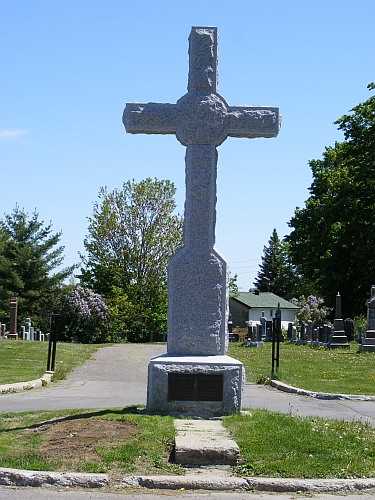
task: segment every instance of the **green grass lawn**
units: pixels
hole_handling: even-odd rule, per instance
[[[262,410],[251,410],[251,415],[241,414],[225,417],[224,424],[230,431],[232,436],[237,443],[240,449],[242,463],[236,468],[237,475],[245,476],[292,477],[301,478],[352,478],[375,477],[375,429],[363,422],[349,422],[313,417],[305,418],[290,414],[284,414]]]
[[[277,379],[290,385],[312,391],[351,394],[375,395],[375,353],[367,352],[359,352],[359,345],[355,342],[351,343],[350,349],[331,349],[316,348],[305,345],[298,345],[285,342],[280,344],[280,355],[279,370],[277,374]],[[263,347],[252,348],[236,343],[230,343],[228,354],[243,363],[245,367],[247,380],[253,382],[259,382],[271,376],[272,348],[272,343],[265,343]]]
[[[24,382],[41,378],[46,371],[48,351],[48,342],[39,342],[2,340],[0,343],[0,378],[1,384],[5,384],[19,382]],[[60,373],[68,373],[73,370],[76,366],[83,364],[101,345],[85,344],[58,343],[56,351],[56,361],[55,366],[59,368]]]
[[[137,413],[134,407],[123,408],[79,410],[39,411],[0,414],[0,464],[5,467],[33,470],[51,470],[71,472],[103,472],[111,475],[132,474],[138,475],[151,474],[184,474],[184,469],[169,461],[176,431],[171,416],[153,416]],[[363,422],[346,422],[315,417],[306,418],[264,410],[252,410],[250,414],[241,414],[225,417],[224,423],[240,448],[240,462],[234,472],[240,476],[315,478],[358,478],[375,476],[375,429]]]

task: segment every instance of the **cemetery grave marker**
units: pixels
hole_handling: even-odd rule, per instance
[[[364,338],[362,338],[362,342],[360,347],[362,350],[375,352],[375,286],[371,286],[371,298],[366,301],[367,311],[367,317],[366,330]]]
[[[12,297],[10,303],[10,327],[8,335],[7,334],[8,339],[17,339],[18,337],[17,328],[17,324],[18,302],[18,298],[16,297]]]
[[[337,348],[341,347],[350,348],[347,337],[345,333],[344,326],[344,320],[342,319],[341,304],[341,298],[340,293],[337,293],[336,299],[336,303],[334,325],[334,330],[328,343],[327,347],[332,348]]]
[[[186,194],[184,218],[184,245],[172,258],[168,267],[168,331],[167,354],[151,360],[149,366],[147,408],[149,412],[221,415],[240,411],[244,376],[243,364],[226,355],[228,343],[228,270],[226,261],[215,249],[217,147],[225,141],[228,136],[252,138],[277,136],[280,125],[279,108],[255,106],[230,106],[218,93],[218,36],[216,27],[193,27],[189,39],[189,67],[188,92],[174,104],[142,103],[127,103],[122,119],[127,132],[153,134],[175,134],[180,143],[186,147]],[[187,400],[176,390],[176,386],[186,386]],[[212,389],[215,399],[207,399],[207,383]]]

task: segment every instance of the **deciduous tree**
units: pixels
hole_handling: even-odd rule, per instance
[[[315,284],[318,293],[329,307],[334,307],[337,291],[342,297],[342,310],[345,317],[363,314],[366,300],[375,281],[375,96],[371,96],[367,101],[354,107],[349,114],[343,116],[334,123],[344,132],[344,142],[336,142],[335,147],[327,147],[323,154],[323,159],[309,161],[313,176],[309,197],[303,209],[297,208],[289,224],[292,230],[287,239],[292,260],[306,278]],[[375,90],[375,84],[369,84],[368,89]]]
[[[99,201],[94,203],[93,215],[89,219],[88,235],[85,239],[84,244],[87,254],[84,258],[80,278],[83,283],[104,296],[117,311],[118,318],[122,313],[116,298],[120,289],[123,303],[125,297],[126,309],[123,315],[127,335],[130,340],[147,340],[150,332],[166,331],[167,305],[167,292],[166,275],[167,265],[171,257],[182,243],[182,218],[174,213],[176,206],[174,198],[176,189],[171,181],[148,179],[137,183],[133,180],[124,183],[122,188],[109,192],[105,187],[100,190]]]

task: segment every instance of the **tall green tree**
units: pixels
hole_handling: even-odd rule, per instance
[[[288,245],[280,239],[275,228],[274,228],[271,236],[268,242],[268,246],[264,246],[262,260],[258,274],[254,284],[257,289],[262,292],[271,292],[283,298],[289,299],[294,295],[298,280],[298,276],[296,270],[290,262],[288,254]]]
[[[112,312],[117,310],[118,318],[122,317],[127,335],[130,340],[146,340],[151,332],[166,330],[167,308],[167,265],[171,257],[182,244],[182,218],[174,213],[176,206],[174,198],[176,190],[173,183],[167,180],[147,179],[137,183],[133,180],[125,182],[122,188],[110,192],[105,188],[100,188],[99,201],[94,203],[93,215],[89,219],[88,236],[83,240],[87,255],[83,257],[83,266],[80,278],[82,283],[105,297],[110,303]],[[126,305],[126,311],[121,310],[120,302]],[[119,290],[121,297],[119,301]]]
[[[302,209],[297,208],[289,224],[292,230],[287,238],[290,256],[305,277],[314,283],[318,294],[325,299],[327,306],[334,307],[337,291],[342,297],[342,312],[345,317],[353,317],[364,313],[366,299],[375,280],[375,96],[371,96],[367,101],[356,106],[348,113],[334,123],[344,132],[345,141],[335,143],[335,147],[326,147],[321,160],[313,160],[309,162],[313,176],[309,197]],[[369,84],[369,90],[375,90],[375,84]]]
[[[18,316],[20,322],[24,322],[26,317],[30,317],[34,325],[43,329],[47,329],[49,325],[49,317],[52,312],[53,305],[64,281],[73,271],[75,266],[68,267],[57,272],[53,271],[62,264],[64,259],[64,246],[58,246],[62,233],[52,233],[52,222],[45,226],[43,221],[38,221],[38,214],[35,210],[30,218],[24,210],[16,206],[12,213],[5,216],[0,222],[0,311],[1,317],[4,322],[9,318],[9,309],[10,299],[13,295],[18,297]]]

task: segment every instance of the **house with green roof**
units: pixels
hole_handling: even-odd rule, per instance
[[[239,292],[236,297],[230,298],[229,303],[229,309],[233,327],[246,327],[248,323],[253,324],[259,323],[260,318],[263,312],[267,320],[271,320],[275,317],[275,313],[279,303],[280,305],[282,326],[287,327],[289,322],[294,322],[296,314],[300,308],[288,301],[270,292],[248,291],[250,292]]]

